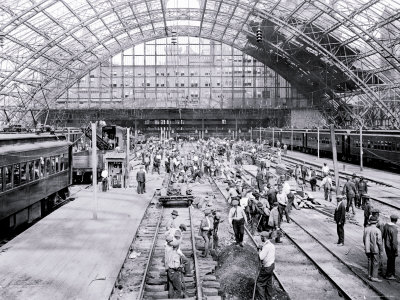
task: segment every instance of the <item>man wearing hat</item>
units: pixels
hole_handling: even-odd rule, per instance
[[[177,210],[173,210],[171,214],[171,218],[167,221],[166,226],[166,230],[168,231],[173,228],[178,228],[178,226],[176,221],[177,215],[178,217],[178,212]]]
[[[168,298],[183,298],[182,281],[182,273],[183,269],[181,263],[181,256],[178,251],[179,247],[179,243],[173,240],[171,236],[166,238],[167,244],[165,252],[165,267],[167,274]]]
[[[346,210],[343,200],[343,196],[341,195],[337,195],[337,201],[338,203],[334,213],[334,219],[337,225],[338,242],[336,243],[340,246],[344,246],[344,226],[345,222]]]
[[[212,211],[213,225],[213,229],[212,233],[213,239],[213,249],[216,249],[218,246],[218,234],[219,224],[223,222],[224,221],[221,217],[221,214],[214,209]]]
[[[396,225],[398,218],[396,215],[390,215],[390,222],[384,225],[383,230],[383,237],[385,249],[387,257],[387,262],[386,279],[391,280],[396,280],[395,273],[395,260],[398,255],[398,230]]]
[[[261,241],[263,242],[261,251],[259,252],[259,256],[261,263],[261,267],[256,283],[256,290],[258,295],[258,299],[263,300],[272,299],[273,287],[272,280],[275,263],[275,246],[271,243],[270,239],[271,237],[271,233],[267,231],[263,231],[260,235],[261,237]]]
[[[363,201],[364,209],[364,227],[366,227],[368,223],[369,219],[371,215],[372,207],[370,202],[370,198],[369,195],[365,194],[364,195],[364,203]]]
[[[273,230],[273,232],[276,236],[275,241],[276,243],[280,243],[280,235],[281,237],[280,224],[281,220],[279,214],[278,206],[278,202],[273,203],[273,207],[270,212],[270,215],[268,221],[268,226],[272,228]]]
[[[370,217],[368,225],[365,229],[364,232],[363,240],[365,248],[365,252],[368,258],[368,279],[377,282],[382,282],[379,278],[378,280],[379,259],[382,254],[383,250],[382,240],[382,236],[381,232],[376,226],[378,219],[375,215]]]
[[[203,257],[207,257],[209,253],[209,249],[210,241],[212,241],[213,225],[213,221],[211,215],[211,210],[207,208],[204,212],[205,216],[202,220],[200,226],[200,234],[203,238],[205,243],[204,248]]]
[[[244,226],[247,222],[247,218],[245,213],[242,207],[238,206],[239,205],[239,201],[237,200],[233,200],[232,203],[233,207],[230,209],[229,214],[229,222],[230,224],[233,228],[235,236],[236,244],[239,244],[242,248],[243,246]]]
[[[350,207],[352,208],[352,212],[354,216],[355,214],[355,199],[358,195],[358,192],[355,185],[354,181],[350,180],[350,177],[346,177],[347,181],[343,188],[343,192],[342,193],[346,196],[347,200],[347,204],[346,211],[349,212]]]

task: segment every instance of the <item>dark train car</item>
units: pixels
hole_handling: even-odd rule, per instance
[[[19,134],[5,137],[0,135],[0,227],[5,230],[16,227],[24,223],[31,222],[47,213],[51,207],[57,193],[62,197],[65,197],[72,182],[71,166],[72,162],[72,157],[71,144],[65,140],[65,136],[61,135],[28,135]]]
[[[278,136],[281,139],[279,139],[282,145],[285,144],[286,144],[290,150],[290,148],[292,144],[291,137],[292,139],[292,132],[293,134],[293,149],[298,150],[302,150],[304,146],[303,143],[303,132],[297,131],[286,130],[282,130]]]
[[[369,161],[378,161],[390,164],[400,165],[400,134],[392,134],[383,132],[379,133],[375,133],[365,132],[362,139],[363,143],[363,156],[364,160]],[[360,155],[360,135],[352,132],[350,143],[350,154],[352,158],[359,161]]]
[[[319,137],[319,150],[322,155],[328,155],[332,153],[332,149],[330,131],[326,130],[320,130]],[[318,150],[318,131],[308,131],[306,137],[306,143],[305,152],[310,153],[316,154]],[[336,135],[336,145],[338,157],[341,157],[343,150],[343,142],[341,133],[337,132]]]

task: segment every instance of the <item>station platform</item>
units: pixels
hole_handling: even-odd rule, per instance
[[[152,197],[156,188],[160,187],[163,180],[163,175],[147,175],[146,194],[138,195],[135,188],[123,189],[112,189],[106,192],[98,192],[98,220],[93,220],[93,211],[95,207],[92,190],[85,189],[75,194],[75,200],[61,207],[0,248],[0,299],[72,299],[77,300],[98,299],[109,299],[114,284],[146,208]]]
[[[400,174],[393,173],[386,171],[376,169],[367,167],[363,167],[363,171],[360,171],[360,166],[358,165],[346,163],[347,162],[338,161],[339,170],[338,170],[341,174],[350,176],[354,173],[365,178],[371,181],[379,181],[387,184],[397,189],[400,189]],[[291,158],[297,160],[301,163],[304,161],[307,163],[315,165],[317,171],[321,171],[320,170],[325,162],[333,170],[333,160],[329,158],[318,158],[317,156],[300,152],[294,151],[287,151],[287,155],[282,154],[283,159],[285,157]]]

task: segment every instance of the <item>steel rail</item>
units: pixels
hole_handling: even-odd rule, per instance
[[[145,287],[145,285],[148,273],[150,267],[150,263],[153,257],[155,249],[157,239],[159,230],[160,229],[161,221],[163,215],[164,209],[164,207],[161,207],[160,215],[157,222],[156,227],[156,229],[152,242],[151,250],[149,256],[147,260],[143,278],[140,287],[137,299],[143,299]]]
[[[390,300],[390,298],[385,295],[371,284],[368,279],[362,276],[355,271],[352,266],[348,264],[320,241],[312,234],[297,222],[292,219],[291,219],[293,223],[294,223],[299,227],[313,239],[318,243],[325,249],[330,253],[337,259],[345,266],[356,276],[362,281],[371,289],[380,296],[380,299]],[[285,233],[287,237],[291,240],[297,245],[289,236]]]
[[[397,210],[400,210],[400,207],[394,204],[390,203],[387,202],[378,198],[372,197],[370,195],[370,199],[374,201],[378,202],[384,205],[388,206]],[[368,177],[363,177],[365,178],[369,181],[376,183],[376,184],[385,186],[397,189],[400,189],[396,187],[376,180],[371,179]],[[291,159],[297,161],[302,161],[304,160],[290,158],[284,157],[286,158],[281,158],[291,163],[294,163],[290,161]],[[339,178],[344,179],[350,175],[346,175],[346,173],[340,172]],[[312,166],[318,166],[315,164],[307,162],[307,164],[308,164]],[[309,181],[307,178],[306,181]]]
[[[197,298],[198,300],[202,300],[203,299],[201,282],[200,281],[200,274],[196,252],[195,239],[194,228],[192,220],[192,217],[191,206],[189,206],[189,215],[191,231],[191,239],[193,251],[194,267],[196,282]]]
[[[370,288],[375,292],[383,299],[389,300],[389,298],[383,294],[370,283],[367,279],[360,275],[349,265],[337,255],[333,252],[307,230],[297,222],[291,218],[291,221],[303,230],[307,234],[312,238],[337,259],[351,271],[355,275],[359,278]],[[331,279],[329,275],[327,275],[309,255],[304,251],[301,248],[282,228],[281,229],[290,240],[313,262],[316,266],[329,280],[333,282],[333,284],[349,299],[353,299],[344,291]],[[318,209],[314,209],[323,214],[327,215],[329,214]],[[255,177],[249,170],[244,170],[252,176]]]
[[[280,280],[277,275],[275,271],[273,271],[274,276],[277,281],[283,290],[286,294],[288,299],[290,300],[290,298],[287,292],[287,290],[285,286]],[[210,176],[212,183],[210,184],[214,185],[221,195],[225,200],[226,201],[227,199],[219,187],[216,183],[213,177]],[[245,225],[245,230],[252,242],[256,248],[257,250],[257,244],[247,227]]]

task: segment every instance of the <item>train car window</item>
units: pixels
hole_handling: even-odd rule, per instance
[[[41,164],[41,160],[36,160],[34,163],[34,180],[37,180],[41,178],[42,177]]]
[[[34,162],[32,161],[30,162],[28,162],[28,167],[29,177],[28,181],[33,181],[35,179],[34,168]]]
[[[50,158],[45,158],[45,176],[47,176],[51,174],[51,162]]]
[[[12,166],[10,165],[11,166],[7,166],[4,168],[5,184],[5,190],[11,189],[12,187]]]
[[[55,157],[55,172],[59,172],[59,157]]]
[[[64,155],[63,153],[60,157],[60,171],[63,171],[65,169],[64,166]]]
[[[45,160],[42,156],[40,159],[40,166],[39,171],[40,171],[39,175],[40,173],[40,178],[44,178],[42,177],[46,176],[45,169]]]
[[[70,167],[69,166],[68,154],[63,154],[64,165],[64,169],[66,170]]]
[[[14,164],[13,175],[14,173],[14,181],[13,183],[14,187],[19,186],[20,184],[21,175],[20,174],[20,165],[18,164]]]
[[[50,170],[51,174],[54,174],[56,169],[55,164],[55,157],[51,157],[50,159],[51,163],[51,168]]]
[[[28,180],[27,175],[28,177],[27,170],[27,164],[25,163],[21,163],[20,170],[20,177],[21,175],[20,183],[21,185],[26,183]]]
[[[3,190],[3,167],[0,167],[0,192],[4,191]]]

